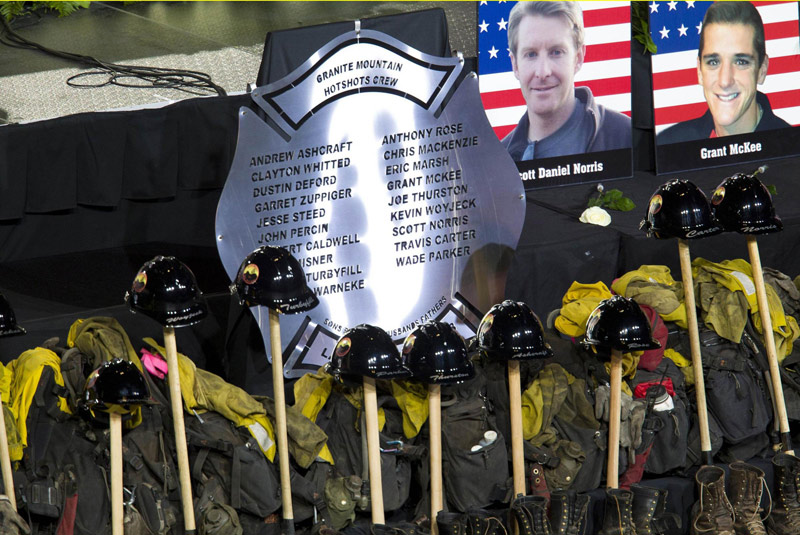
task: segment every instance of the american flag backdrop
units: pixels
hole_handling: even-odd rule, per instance
[[[631,108],[630,51],[631,28],[630,21],[630,3],[613,1],[580,2],[584,15],[586,52],[584,65],[576,75],[575,85],[589,87],[598,103],[629,116]],[[515,2],[491,2],[481,1],[478,10],[479,86],[483,105],[490,123],[500,140],[514,128],[524,113],[526,108],[519,84],[513,73],[508,51],[507,32],[508,15]]]
[[[653,83],[656,133],[675,123],[699,117],[708,109],[702,89],[697,80],[697,59],[700,31],[704,14],[712,2],[673,1],[669,2],[650,2],[650,32],[659,52],[652,59]],[[796,127],[800,122],[800,43],[798,28],[798,4],[794,2],[777,2],[753,2],[762,18],[765,28],[766,49],[769,60],[768,72],[765,83],[757,88],[767,94],[774,113]]]

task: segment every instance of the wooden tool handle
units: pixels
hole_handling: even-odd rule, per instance
[[[621,417],[621,393],[622,371],[622,355],[621,351],[614,349],[611,356],[610,387],[610,399],[608,445],[607,474],[607,488],[616,489],[619,487],[619,449]]]
[[[123,506],[124,502],[123,489],[122,437],[122,428],[121,415],[116,413],[110,413],[109,425],[110,435],[111,501],[112,523],[112,535],[123,535],[124,529],[124,519]]]
[[[511,432],[512,466],[513,477],[514,497],[526,494],[525,482],[524,463],[523,429],[522,428],[520,368],[519,361],[513,360],[509,360],[507,364],[509,391],[509,412]]]
[[[374,379],[369,377],[363,377],[364,408],[366,419],[366,429],[367,437],[370,483],[370,492],[372,519],[372,523],[381,525],[385,524],[384,507],[382,489],[382,479],[380,455],[380,448],[378,422],[378,412],[376,388]]]
[[[443,510],[442,454],[441,433],[441,386],[432,383],[429,387],[429,426],[430,438],[429,442],[430,450],[430,478],[431,500],[431,535],[438,535],[438,527],[436,520],[439,511]]]
[[[284,521],[293,521],[293,508],[291,496],[290,470],[288,444],[288,439],[284,385],[281,338],[280,333],[279,316],[276,310],[269,309],[269,322],[272,363],[272,375],[275,406],[276,436],[279,461],[283,515]]]
[[[165,326],[163,332],[168,368],[168,380],[176,446],[181,492],[182,509],[184,518],[184,528],[188,535],[195,532],[195,518],[193,504],[190,471],[184,421],[184,417],[179,368],[174,328]]]
[[[752,235],[747,235],[747,246],[749,252],[758,305],[761,319],[773,391],[773,398],[779,421],[782,440],[787,453],[794,454],[791,442],[790,430],[781,379],[779,365],[775,343],[767,295],[756,237]]]
[[[678,242],[684,294],[684,298],[690,342],[696,397],[701,448],[704,464],[709,463],[711,456],[711,446],[704,381],[701,352],[692,274],[691,261],[688,242],[682,238]]]
[[[17,510],[12,468],[11,464],[9,446],[7,436],[2,400],[0,397],[0,467],[2,470],[2,475],[5,493],[8,497],[11,504],[15,511]]]

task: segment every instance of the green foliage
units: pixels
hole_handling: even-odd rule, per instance
[[[88,8],[91,2],[87,1],[48,1],[34,2],[12,1],[0,2],[0,15],[9,21],[16,17],[23,16],[29,13],[41,10],[45,11],[50,10],[56,13],[58,17],[66,16],[82,8]]]
[[[632,11],[632,29],[633,37],[644,46],[647,52],[654,54],[657,52],[657,46],[653,41],[649,29],[649,3],[645,1],[631,1]]]
[[[624,196],[620,190],[616,189],[611,189],[609,190],[600,192],[598,196],[590,199],[587,205],[589,207],[598,206],[605,209],[610,209],[620,211],[632,211],[635,207],[634,202],[629,198]]]
[[[766,187],[768,190],[771,196],[776,196],[777,194],[777,189],[775,185],[766,185]]]

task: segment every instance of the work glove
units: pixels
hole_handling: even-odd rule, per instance
[[[642,443],[642,429],[646,414],[646,400],[637,399],[632,402],[630,418],[630,431],[631,441],[633,448],[638,449]]]
[[[629,395],[623,392],[620,397],[620,447],[626,451],[631,464],[635,463],[635,450],[642,444],[642,427],[646,410],[646,403],[642,400],[635,400]],[[608,423],[610,412],[610,387],[606,385],[599,385],[595,392],[595,415],[597,419]]]
[[[599,385],[594,392],[595,398],[595,418],[599,421],[608,422],[610,409],[610,387],[607,385]]]
[[[646,411],[646,403],[642,400],[633,400],[629,397],[631,400],[627,405],[628,414],[626,418],[622,419],[620,430],[620,447],[626,451],[628,456],[629,466],[635,464],[635,455],[636,449],[641,445],[642,439],[642,427]]]
[[[609,422],[610,408],[610,386],[606,385],[599,385],[595,391],[595,417],[600,421]],[[630,414],[632,400],[631,396],[623,392],[621,395],[621,406],[620,417],[621,421],[626,420]]]

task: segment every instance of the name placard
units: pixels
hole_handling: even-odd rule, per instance
[[[252,98],[268,119],[242,107],[236,155],[218,205],[216,224],[218,250],[226,271],[232,279],[245,256],[262,244],[283,246],[298,258],[321,305],[305,314],[281,317],[281,339],[284,346],[285,376],[294,378],[327,362],[333,346],[345,329],[367,322],[385,329],[399,343],[418,325],[437,318],[455,322],[465,336],[475,324],[463,315],[464,300],[477,301],[475,293],[505,276],[500,251],[515,249],[526,211],[523,188],[516,167],[492,131],[482,107],[474,74],[460,77],[462,64],[458,59],[428,56],[380,32],[365,31],[346,33],[331,41],[288,77],[253,91]],[[269,336],[265,311],[253,309],[268,348]]]

